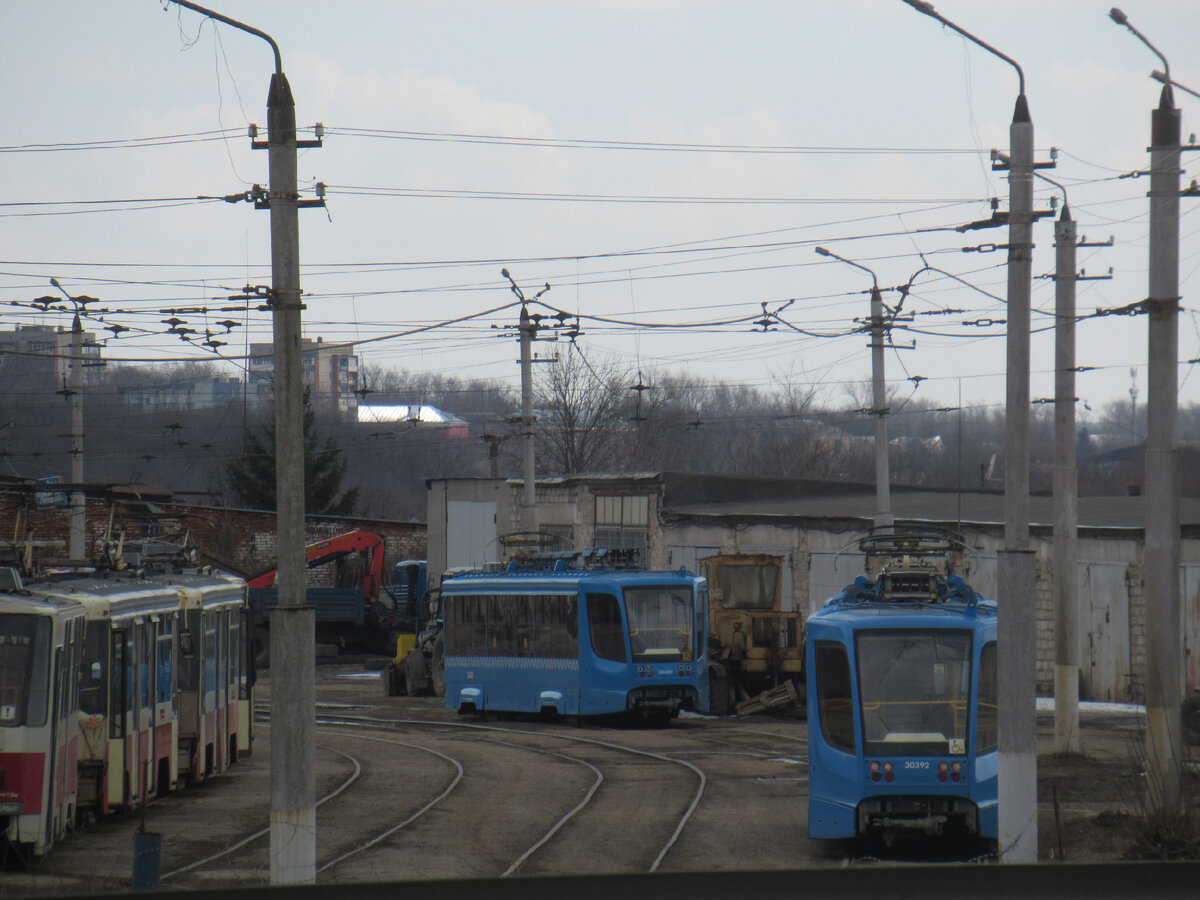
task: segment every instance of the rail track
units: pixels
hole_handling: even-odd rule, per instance
[[[636,877],[636,873],[781,869],[862,869],[932,860],[930,854],[830,846],[806,840],[807,754],[805,725],[788,719],[719,719],[682,717],[664,729],[629,729],[527,720],[498,722],[463,719],[432,698],[379,698],[373,681],[322,673],[318,680],[318,884],[336,886],[393,880],[455,878],[530,882],[522,876],[582,875]],[[163,834],[164,889],[265,885],[269,882],[270,723],[262,719],[253,755],[218,777],[148,805],[145,829]],[[71,894],[128,889],[137,815],[107,819],[70,836],[32,873],[0,882],[0,894]],[[1041,761],[1060,796],[1063,816],[1094,823],[1100,794],[1117,796],[1117,782],[1141,786],[1135,766],[1117,763],[1121,742],[1102,730],[1110,759]],[[1040,833],[1052,835],[1053,810],[1042,809]]]
[[[461,855],[470,851],[475,874],[505,876],[578,870],[580,855],[595,855],[594,835],[622,818],[632,796],[650,789],[654,802],[643,805],[635,825],[627,821],[609,851],[591,862],[596,871],[657,871],[702,801],[708,779],[703,769],[692,761],[621,742],[554,728],[357,715],[342,711],[318,715],[318,736],[322,749],[346,760],[353,770],[318,801],[322,840],[318,850],[317,879],[401,877],[416,871],[431,875],[431,857],[448,857],[451,874],[462,874]],[[391,819],[362,815],[362,793],[379,789],[376,772],[385,767],[410,768],[412,754],[423,754],[439,761],[448,773],[413,809],[411,796],[398,803]],[[268,826],[229,840],[226,847],[169,870],[162,879],[171,885],[192,886],[210,882],[210,871],[262,872],[268,869]],[[521,823],[509,820],[478,825],[479,809],[524,809]],[[534,770],[549,776],[507,789],[517,780],[494,776],[506,770]],[[436,808],[448,822],[427,826],[423,820]],[[421,859],[404,862],[405,850],[419,845]],[[563,767],[573,768],[587,777],[565,777]],[[466,796],[456,802],[454,793],[467,784]],[[396,840],[401,832],[412,833],[407,842]],[[493,832],[487,841],[478,838],[484,832]],[[464,845],[453,847],[456,835]]]

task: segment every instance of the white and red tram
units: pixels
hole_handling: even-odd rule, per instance
[[[177,697],[179,708],[179,764],[181,774],[189,780],[201,780],[223,770],[249,751],[253,735],[252,673],[248,640],[250,633],[245,581],[232,575],[177,573],[151,576],[149,580],[177,590],[181,597]]]
[[[77,676],[84,637],[85,609],[76,601],[32,595],[24,591],[16,570],[4,569],[6,588],[0,591],[0,862],[12,852],[20,859],[42,854],[74,823],[77,802],[79,742],[77,720],[79,698]]]
[[[220,772],[251,749],[254,675],[249,651],[245,582],[233,576],[203,571],[148,576],[121,572],[61,575],[23,586],[14,570],[10,592],[0,585],[0,848],[14,847],[20,860],[42,854],[78,820],[134,808],[147,800]]]
[[[180,598],[178,591],[140,579],[116,575],[76,577],[29,586],[33,592],[78,601],[87,612],[87,632],[80,679],[80,808],[96,815],[136,807],[144,798],[169,792],[177,785],[178,708],[176,698],[175,636],[178,629]]]

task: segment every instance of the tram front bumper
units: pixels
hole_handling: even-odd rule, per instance
[[[859,805],[857,811],[858,834],[874,832],[913,832],[930,835],[944,834],[948,826],[960,828],[970,835],[979,835],[979,812],[975,803],[965,797],[949,796],[899,796],[866,797]]]
[[[697,692],[694,687],[683,685],[646,685],[630,691],[627,697],[627,706],[629,710],[650,712],[655,710],[673,713],[680,709],[695,709],[697,705]]]

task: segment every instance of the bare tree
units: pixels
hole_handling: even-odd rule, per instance
[[[627,457],[621,451],[631,435],[627,414],[630,372],[612,359],[588,360],[574,344],[568,352],[560,355],[556,361],[540,369],[535,386],[535,405],[538,411],[537,442],[537,457],[544,471],[565,474],[602,471],[624,463]]]

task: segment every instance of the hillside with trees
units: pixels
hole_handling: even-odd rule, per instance
[[[666,370],[637,370],[610,358],[589,358],[573,347],[554,362],[535,368],[536,449],[538,472],[545,475],[656,470],[869,482],[873,479],[873,418],[867,407],[865,385],[838,396],[781,378],[768,386],[708,382]],[[273,502],[272,409],[241,396],[238,381],[209,364],[106,366],[88,370],[84,407],[85,480],[93,483],[154,484],[201,503],[268,508]],[[358,421],[309,405],[305,421],[306,449],[314,482],[323,482],[309,501],[311,509],[390,519],[425,519],[425,478],[520,476],[522,455],[519,396],[508,384],[447,374],[368,368],[359,400],[363,406],[433,408],[451,414],[460,425],[447,429],[416,414],[402,420]],[[1004,414],[1002,405],[961,407],[923,396],[918,384],[889,396],[889,425],[893,483],[969,489],[1003,487]],[[69,406],[62,391],[12,373],[0,377],[0,451],[8,475],[68,478],[71,469]],[[1097,410],[1080,409],[1077,439],[1081,494],[1124,494],[1141,489],[1146,411],[1121,398]],[[1052,406],[1033,406],[1031,480],[1034,491],[1050,491],[1054,442]],[[206,406],[169,405],[172,389],[205,378],[229,389],[229,398]],[[1180,409],[1181,441],[1200,442],[1200,406]],[[1200,466],[1182,465],[1183,494],[1200,496]]]

